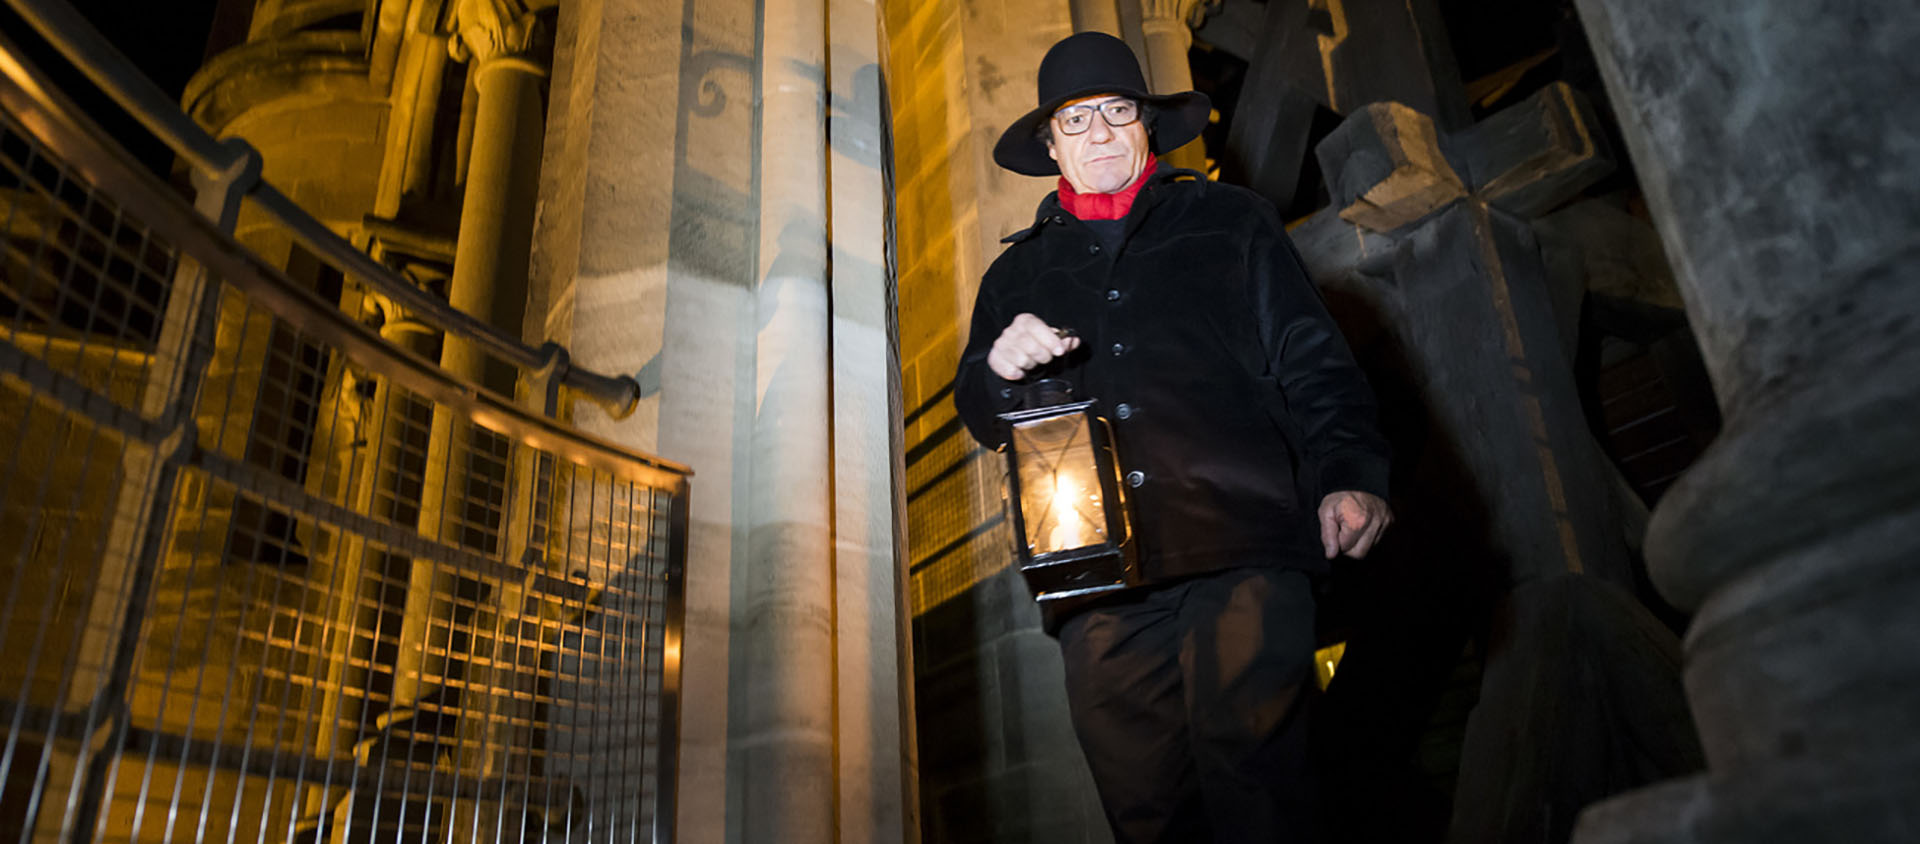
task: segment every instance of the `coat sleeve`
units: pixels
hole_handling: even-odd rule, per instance
[[[961,357],[953,383],[953,400],[959,416],[975,439],[988,448],[998,448],[1006,439],[1005,427],[998,418],[998,414],[1014,409],[1019,399],[1019,384],[1001,378],[988,367],[986,360],[993,343],[1015,315],[1001,313],[995,302],[994,291],[995,273],[990,269],[982,283],[973,308],[967,345]]]
[[[1267,210],[1255,228],[1249,254],[1254,304],[1268,372],[1277,380],[1287,412],[1301,433],[1321,494],[1346,490],[1366,492],[1385,498],[1388,492],[1389,449],[1378,428],[1376,399],[1338,327],[1329,314],[1290,238],[1274,213]]]

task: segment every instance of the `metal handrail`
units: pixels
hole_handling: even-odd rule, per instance
[[[283,225],[302,246],[322,260],[407,308],[412,314],[450,334],[464,338],[492,356],[527,371],[550,371],[559,383],[595,400],[617,419],[631,413],[642,394],[638,381],[629,375],[600,373],[572,365],[562,349],[552,344],[537,348],[436,298],[364,253],[258,176],[258,154],[250,146],[217,140],[185,113],[64,0],[5,0],[22,18],[111,99],[158,139],[202,173],[229,182],[235,173],[250,170],[254,174],[243,190],[263,211]]]
[[[653,841],[673,841],[686,550],[689,518],[687,467],[622,448],[492,394],[387,340],[232,237],[230,231],[235,175],[258,166],[257,155],[239,155],[202,192],[199,208],[130,156],[0,39],[0,109],[33,150],[52,149],[62,178],[110,200],[116,217],[135,221],[143,236],[188,263],[181,275],[211,277],[245,302],[294,326],[302,339],[332,350],[412,399],[467,419],[538,454],[667,494],[663,539],[656,599],[651,580],[644,601],[659,603],[659,671],[651,769],[658,776],[651,808]],[[171,390],[176,399],[163,408],[131,408],[67,371],[0,341],[0,368],[28,392],[113,437],[142,443],[143,477],[128,475],[137,517],[124,521],[134,542],[121,581],[104,666],[88,669],[107,681],[71,699],[81,705],[54,708],[0,697],[0,713],[11,711],[9,730],[37,729],[54,736],[85,736],[72,764],[68,814],[83,841],[104,815],[117,759],[137,750],[234,772],[309,779],[340,789],[391,787],[392,756],[375,763],[343,754],[282,756],[278,744],[264,758],[248,746],[234,750],[187,732],[171,733],[133,718],[127,691],[148,614],[154,605],[161,557],[173,547],[172,521],[185,471],[284,505],[310,524],[324,524],[449,572],[503,580],[524,579],[530,590],[583,603],[589,583],[534,569],[525,558],[481,554],[383,521],[291,481],[199,445],[194,387]],[[433,795],[469,798],[509,794],[528,777],[509,771],[433,791]],[[216,294],[187,316],[193,345],[210,354],[223,300]],[[564,367],[565,351],[551,345],[541,352],[549,367]],[[169,366],[204,371],[209,361],[184,355]],[[182,284],[167,294],[180,302],[195,284]],[[261,183],[269,202],[287,199]],[[45,782],[33,784],[37,801]]]
[[[585,465],[616,473],[622,477],[665,485],[680,483],[693,472],[685,465],[628,450],[523,408],[463,380],[435,364],[397,346],[298,283],[223,232],[156,177],[107,146],[92,127],[65,117],[66,110],[48,88],[17,65],[0,67],[0,101],[17,113],[37,113],[39,129],[59,138],[67,148],[93,150],[81,165],[96,182],[110,189],[121,204],[139,215],[153,230],[268,309],[369,364],[416,394],[456,409],[508,437]],[[372,260],[356,250],[352,253],[372,264]]]

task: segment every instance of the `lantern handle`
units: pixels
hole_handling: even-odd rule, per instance
[[[1107,435],[1105,447],[1112,457],[1110,463],[1114,480],[1114,488],[1118,496],[1121,509],[1121,522],[1125,532],[1123,538],[1115,547],[1124,546],[1131,542],[1131,521],[1127,516],[1127,496],[1126,487],[1120,468],[1116,444],[1117,440],[1110,421],[1104,417],[1096,415],[1092,417],[1100,422]]]

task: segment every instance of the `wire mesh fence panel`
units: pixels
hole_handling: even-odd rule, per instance
[[[396,316],[336,273],[332,288],[296,284],[208,226],[163,184],[120,173],[114,149],[55,131],[45,104],[4,87],[0,134],[0,481],[0,842],[245,842],[670,841],[686,472],[591,441],[422,367],[355,319]]]

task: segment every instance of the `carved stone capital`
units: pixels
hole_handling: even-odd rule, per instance
[[[451,20],[452,36],[449,41],[449,51],[456,61],[471,61],[478,65],[495,59],[520,57],[531,48],[538,23],[530,3],[521,0],[456,0]]]
[[[1142,28],[1150,34],[1159,31],[1176,29],[1184,31],[1196,26],[1202,21],[1207,7],[1216,5],[1220,0],[1140,0]]]

